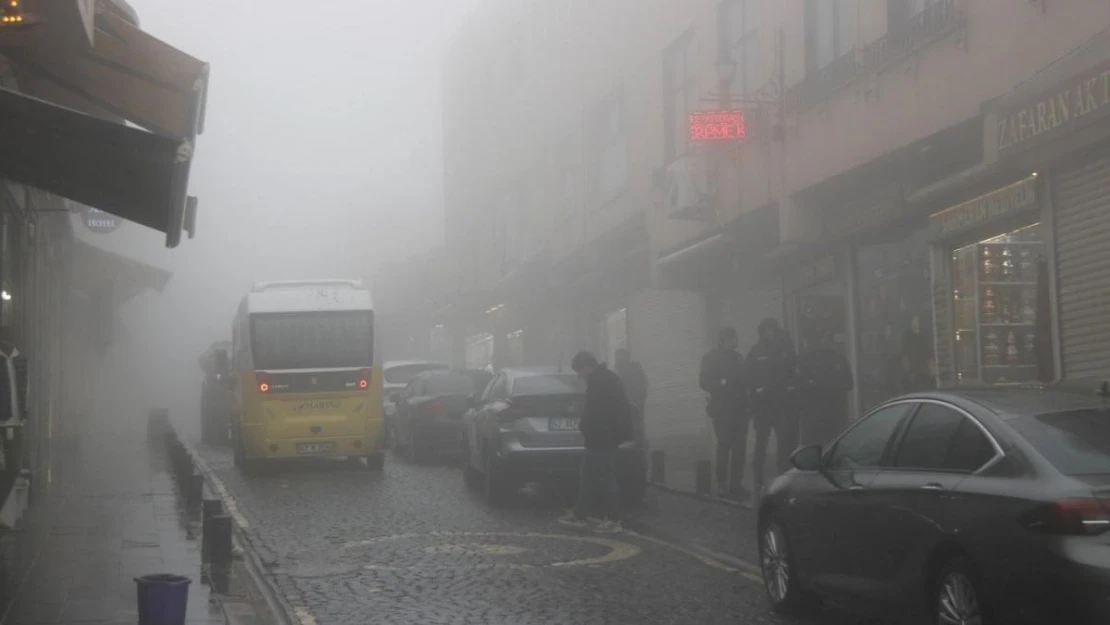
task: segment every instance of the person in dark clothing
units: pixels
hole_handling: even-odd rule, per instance
[[[777,320],[769,318],[759,324],[759,341],[749,352],[746,366],[750,395],[752,416],[756,436],[753,475],[757,493],[766,485],[765,476],[766,452],[772,430],[776,432],[777,450],[777,463],[780,474],[790,467],[790,456],[796,448],[799,440],[800,417],[797,405],[796,352],[788,334],[780,326]]]
[[[743,356],[737,351],[738,341],[735,329],[728,326],[719,332],[718,346],[703,357],[699,377],[699,386],[709,394],[707,413],[713,422],[717,442],[715,464],[718,491],[720,495],[741,498],[747,495],[742,483],[746,459],[747,439],[749,420],[747,401],[748,391],[745,381]]]
[[[854,381],[847,358],[833,347],[833,333],[827,330],[821,333],[817,346],[800,357],[798,365],[799,393],[803,408],[803,422],[802,433],[806,444],[825,444],[845,428],[848,421],[848,408],[847,393],[853,389]]]
[[[920,316],[916,315],[912,318],[910,326],[903,334],[900,353],[900,361],[902,376],[902,392],[916,392],[930,389],[935,387],[932,371],[933,367],[932,340],[923,332]]]
[[[640,449],[644,449],[644,418],[646,402],[648,391],[648,380],[643,368],[639,363],[631,360],[629,350],[625,348],[621,348],[615,351],[615,372],[620,376],[633,409],[633,414],[636,430],[636,440]]]
[[[585,401],[579,425],[585,448],[581,469],[579,499],[572,512],[560,519],[561,523],[575,527],[590,527],[591,520],[598,519],[591,529],[601,533],[613,533],[621,531],[619,512],[619,489],[616,470],[618,448],[624,442],[632,438],[630,408],[621,378],[596,359],[591,353],[583,351],[576,354],[572,360],[572,368],[586,383]]]

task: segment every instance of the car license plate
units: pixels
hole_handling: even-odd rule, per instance
[[[334,443],[301,443],[296,446],[298,454],[305,455],[325,454],[334,452]]]
[[[563,417],[561,418],[553,418],[549,419],[549,431],[578,431],[579,427],[579,418]]]

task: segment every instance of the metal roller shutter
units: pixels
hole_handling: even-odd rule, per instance
[[[1056,225],[1061,341],[1065,377],[1076,378],[1110,374],[1110,243],[1110,158],[1102,158],[1060,175],[1056,181]]]
[[[654,450],[664,450],[666,457],[666,482],[668,486],[685,490],[693,490],[695,461],[709,459],[710,425],[705,412],[705,396],[697,384],[701,358],[705,350],[705,313],[704,298],[700,292],[648,289],[634,295],[628,306],[627,320],[630,349],[644,368],[649,381],[649,389],[645,417],[649,446]]]

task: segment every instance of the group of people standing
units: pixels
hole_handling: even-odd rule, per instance
[[[707,413],[713,423],[717,442],[715,464],[718,494],[743,500],[753,495],[743,487],[749,431],[754,430],[753,482],[756,494],[766,485],[766,455],[771,433],[775,432],[778,472],[789,469],[791,455],[804,438],[809,443],[823,443],[837,434],[848,422],[848,393],[853,387],[853,378],[847,359],[834,348],[832,331],[823,332],[812,347],[799,356],[789,335],[774,318],[762,320],[758,328],[759,339],[745,357],[738,351],[739,343],[735,328],[727,327],[720,330],[717,347],[703,357],[698,384],[708,394]]]

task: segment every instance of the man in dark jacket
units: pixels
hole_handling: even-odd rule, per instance
[[[747,494],[742,485],[743,474],[745,466],[749,418],[747,402],[748,389],[745,384],[743,358],[737,350],[738,343],[737,334],[734,328],[726,327],[719,332],[718,346],[703,357],[699,377],[699,386],[709,394],[707,413],[713,422],[717,442],[715,464],[718,491],[721,496],[744,498]]]
[[[756,436],[753,475],[757,493],[765,486],[765,457],[771,431],[775,430],[777,445],[777,463],[780,474],[789,468],[791,455],[798,445],[800,425],[800,417],[796,402],[796,353],[789,336],[780,326],[777,320],[769,317],[759,324],[759,341],[749,352],[746,368],[751,392],[751,406]]]
[[[833,333],[827,329],[821,334],[818,344],[799,358],[799,385],[800,397],[803,407],[803,438],[807,444],[825,444],[845,428],[848,421],[848,394],[854,387],[853,373],[845,356],[833,347]]]
[[[628,349],[622,348],[615,351],[615,371],[621,378],[633,409],[634,424],[636,429],[636,440],[640,449],[644,448],[644,413],[648,391],[648,380],[643,368],[638,362],[632,360]]]
[[[633,437],[629,404],[621,378],[598,361],[591,353],[583,351],[575,355],[572,361],[572,368],[586,383],[585,401],[579,426],[583,436],[585,449],[581,469],[581,479],[578,503],[570,514],[560,519],[561,523],[576,527],[589,527],[591,519],[598,519],[591,529],[601,533],[614,533],[622,531],[619,514],[619,490],[616,467],[619,446]]]

